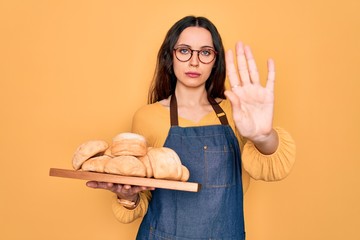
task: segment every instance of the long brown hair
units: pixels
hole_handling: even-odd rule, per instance
[[[154,103],[167,98],[175,92],[176,83],[177,79],[173,70],[173,49],[182,31],[188,27],[196,26],[207,29],[211,34],[215,50],[217,54],[215,63],[211,73],[205,84],[205,86],[209,96],[213,98],[224,98],[226,72],[225,67],[225,55],[221,37],[215,26],[211,21],[204,17],[186,16],[175,23],[168,31],[157,55],[157,62],[155,72],[152,83],[149,90],[148,99],[148,103]]]

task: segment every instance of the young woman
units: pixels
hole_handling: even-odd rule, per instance
[[[116,217],[123,223],[131,222],[140,217],[144,217],[139,230],[137,238],[141,240],[158,239],[217,239],[238,240],[245,239],[245,232],[243,210],[243,195],[248,186],[250,177],[267,181],[279,180],[287,176],[294,162],[295,156],[295,146],[290,135],[281,128],[272,128],[273,114],[275,69],[273,60],[268,60],[268,75],[266,87],[261,86],[257,69],[250,48],[240,42],[236,44],[237,67],[231,50],[225,54],[221,38],[216,28],[208,19],[201,17],[187,16],[174,24],[168,32],[158,54],[157,65],[153,83],[149,93],[149,104],[138,110],[133,119],[132,131],[146,137],[149,146],[158,147],[166,146],[176,151],[182,162],[190,171],[190,181],[199,183],[203,186],[198,193],[185,192],[108,183],[88,182],[89,187],[107,189],[117,194],[113,208]],[[225,65],[232,90],[225,90],[225,80],[226,74]],[[121,204],[128,201],[134,204],[127,205]]]

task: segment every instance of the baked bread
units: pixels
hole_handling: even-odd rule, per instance
[[[147,154],[152,167],[153,174],[154,178],[158,179],[179,180],[181,179],[182,175],[182,165],[179,157],[175,151],[169,148],[165,147],[160,147],[162,148],[150,148]]]
[[[107,142],[102,140],[90,140],[80,145],[76,150],[73,156],[73,169],[78,170],[116,174],[124,176],[143,177],[181,181],[188,181],[190,175],[189,171],[181,162],[179,157],[175,151],[166,147],[161,147],[157,148],[147,147],[146,139],[142,136],[138,134],[125,132],[119,134],[113,138],[113,143],[110,147]]]
[[[183,165],[181,166],[182,168],[182,175],[180,181],[184,182],[188,181],[190,176],[190,172],[189,172],[188,168]]]
[[[125,132],[127,133],[121,133],[114,137],[111,149],[111,154],[114,156],[142,156],[146,155],[147,151],[147,146],[146,139],[142,136],[138,134]]]
[[[146,169],[146,177],[149,178],[153,177],[153,172],[152,168],[151,163],[147,154],[145,156],[141,156],[137,158],[144,164],[144,165]],[[148,152],[149,150],[150,149],[152,148],[148,148]]]
[[[73,167],[75,170],[79,170],[84,162],[89,159],[97,155],[103,155],[103,153],[109,146],[107,142],[102,140],[91,140],[86,142],[85,142],[78,147],[75,152],[73,156],[72,163]]]
[[[84,171],[100,172],[104,172],[105,164],[106,166],[107,162],[111,159],[111,157],[106,155],[101,155],[103,156],[99,156],[91,158],[87,160],[82,164],[81,169]]]
[[[124,176],[145,177],[146,175],[146,169],[143,163],[137,158],[133,156],[120,156],[112,158],[107,162],[103,170],[107,173],[116,174]]]
[[[104,155],[110,156],[108,157],[116,157],[114,156],[113,156],[111,150],[111,146],[110,146],[105,150]]]

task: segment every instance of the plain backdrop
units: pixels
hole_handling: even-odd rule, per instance
[[[360,239],[360,189],[359,185],[360,83],[359,65],[360,53],[360,1],[356,0],[288,0],[214,1],[208,0],[154,1],[36,0],[0,0],[0,146],[1,150],[0,191],[0,238],[8,240],[75,240],[79,239],[130,240],[135,238],[140,221],[125,225],[115,219],[111,210],[112,193],[86,188],[85,181],[48,176],[51,167],[71,169],[72,154],[82,142],[93,139],[111,140],[116,134],[130,130],[133,113],[146,102],[148,87],[153,75],[157,52],[168,29],[174,22],[187,15],[205,16],[213,21],[221,34],[226,49],[233,49],[236,41],[241,40],[252,48],[264,84],[266,77],[266,59],[274,57],[276,65],[275,112],[274,125],[283,127],[291,133],[297,144],[297,161],[291,173],[284,181],[269,183],[253,180],[245,197],[246,231],[249,240],[313,240]]]

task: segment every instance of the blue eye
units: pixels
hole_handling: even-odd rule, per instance
[[[178,51],[180,53],[186,55],[186,54],[190,54],[191,52],[189,48],[179,48]]]
[[[202,56],[208,56],[212,55],[212,50],[208,49],[203,49],[205,50],[201,50],[200,53]]]

